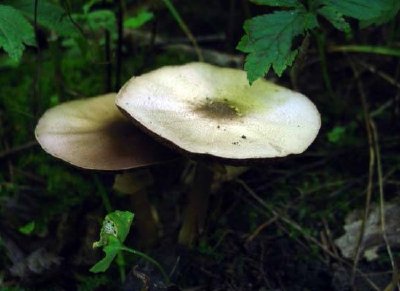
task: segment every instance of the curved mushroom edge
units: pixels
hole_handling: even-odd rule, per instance
[[[52,110],[58,106],[66,103],[84,100],[88,100],[100,97],[105,97],[109,95],[117,95],[117,93],[109,93],[101,95],[90,97],[84,99],[80,99],[68,101],[47,109],[39,119],[36,125],[34,130],[34,134],[35,138],[42,150],[59,161],[66,163],[72,166],[76,169],[83,170],[100,172],[105,173],[116,173],[137,168],[148,167],[157,164],[163,164],[171,162],[178,159],[180,155],[178,155],[172,151],[167,147],[165,147],[165,151],[168,156],[168,158],[161,160],[157,162],[152,162],[144,163],[139,166],[134,166],[130,165],[114,167],[94,165],[83,165],[75,162],[56,152],[47,146],[41,140],[40,125],[47,117],[46,115]],[[144,134],[149,137],[147,139],[153,139],[148,134]],[[126,121],[128,124],[130,121],[130,117]],[[156,140],[154,143],[158,143]],[[162,147],[162,143],[160,146]]]
[[[142,124],[131,116],[126,110],[117,105],[116,105],[122,113],[130,119],[134,125],[155,140],[165,146],[185,156],[190,159],[201,161],[210,162],[215,162],[235,166],[240,166],[263,165],[289,159],[296,157],[301,153],[295,154],[289,154],[285,156],[277,157],[254,158],[236,159],[230,158],[226,158],[205,153],[196,153],[188,151],[178,146],[171,141],[163,137],[148,129]],[[307,147],[302,153],[307,149]]]

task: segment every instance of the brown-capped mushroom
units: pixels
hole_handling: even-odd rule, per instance
[[[63,103],[46,111],[37,124],[35,131],[35,136],[39,143],[46,152],[71,164],[85,169],[104,170],[121,170],[146,166],[170,160],[173,155],[170,151],[133,126],[131,122],[115,107],[115,92],[105,95]]]
[[[36,138],[44,150],[50,154],[80,168],[96,170],[122,170],[142,167],[169,161],[175,156],[172,152],[155,141],[134,126],[115,106],[116,92],[105,95],[63,103],[50,109],[40,118],[35,131]],[[147,185],[141,185],[140,191],[131,191],[133,211],[138,219],[136,224],[142,244],[153,244],[157,238],[157,222],[152,214],[152,207],[147,196]],[[124,176],[134,175],[131,173]]]

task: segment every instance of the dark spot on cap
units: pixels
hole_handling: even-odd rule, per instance
[[[230,119],[237,118],[239,114],[238,113],[237,108],[231,105],[224,102],[218,101],[210,101],[203,104],[196,109],[196,111],[209,118],[214,119]]]
[[[244,135],[241,136],[242,139],[246,139],[246,136]]]

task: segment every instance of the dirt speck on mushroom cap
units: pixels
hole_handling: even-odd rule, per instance
[[[259,159],[279,157],[303,152],[314,140],[320,128],[320,116],[314,104],[306,96],[263,80],[257,80],[251,87],[247,81],[245,72],[237,69],[223,68],[203,63],[191,63],[186,65],[165,67],[132,79],[125,84],[118,94],[116,101],[117,106],[133,118],[134,122],[161,139],[188,153],[213,156],[229,159]]]

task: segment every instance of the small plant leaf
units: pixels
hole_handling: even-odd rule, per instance
[[[343,14],[336,10],[334,7],[330,6],[324,6],[318,10],[318,13],[323,16],[337,29],[346,33],[349,33],[351,29],[350,26],[346,20],[344,19]]]
[[[129,18],[124,21],[124,27],[129,28],[135,29],[139,28],[145,24],[150,21],[154,18],[154,14],[153,13],[146,10],[141,10],[136,16],[132,17]]]
[[[18,229],[20,233],[27,235],[29,235],[34,231],[35,227],[35,221],[32,221],[24,225]]]
[[[344,138],[346,134],[346,127],[340,126],[336,126],[326,134],[329,142],[333,144],[340,144],[340,143]]]
[[[73,24],[68,16],[67,12],[60,6],[45,0],[40,0],[37,4],[37,20],[38,24],[63,36],[72,36],[78,33],[77,28]],[[13,7],[21,12],[26,17],[31,21],[34,21],[35,1],[29,0],[14,0],[11,2]]]
[[[134,214],[128,211],[114,211],[114,212],[107,214],[103,222],[100,234],[100,240],[94,243],[93,247],[99,247],[108,246],[110,237],[115,237],[122,245],[125,240],[130,228],[134,218]]]
[[[378,1],[364,0],[322,0],[321,2],[327,6],[333,8],[342,14],[346,16],[351,17],[357,19],[361,21],[361,26],[364,27],[374,24],[381,24],[386,22],[393,18],[399,11],[400,7],[400,1],[396,0],[382,0]]]
[[[19,61],[22,55],[25,45],[35,45],[35,36],[34,31],[32,26],[24,17],[19,11],[10,6],[6,5],[0,5],[0,48],[3,48],[14,61]]]
[[[102,247],[105,253],[105,257],[93,266],[90,271],[95,273],[99,272],[103,272],[107,270],[117,254],[123,248],[123,244],[129,232],[132,222],[133,222],[134,214],[128,211],[114,211],[114,212],[107,214],[104,220],[100,233],[100,237],[99,241],[93,243],[94,248]]]
[[[288,11],[279,11],[269,14],[255,17],[245,22],[244,29],[246,33],[238,44],[237,49],[250,54],[246,58],[245,66],[250,84],[267,73],[272,65],[275,72],[280,76],[287,66],[291,65],[297,53],[297,49],[292,49],[292,42],[293,38],[305,32],[310,29],[317,27],[318,23],[314,14],[310,13],[303,9],[296,9]]]

